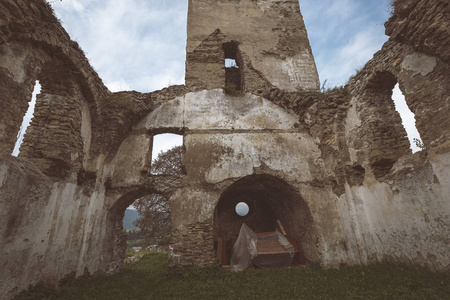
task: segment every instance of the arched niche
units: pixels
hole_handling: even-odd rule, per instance
[[[64,178],[71,171],[78,171],[82,166],[85,152],[89,152],[90,138],[90,109],[85,99],[83,90],[73,71],[64,59],[53,58],[43,65],[37,77],[42,87],[36,98],[36,104],[33,118],[25,136],[21,149],[20,156],[33,161],[47,176]],[[83,127],[83,122],[88,125]]]
[[[20,42],[13,42],[0,46],[0,77],[5,84],[0,87],[0,154],[11,154],[25,114],[28,108],[34,86],[38,80],[42,88],[37,97],[32,120],[23,140],[19,156],[32,161],[46,174],[52,177],[65,177],[69,171],[78,171],[84,162],[86,168],[87,157],[86,152],[91,152],[91,143],[99,151],[97,144],[91,142],[91,135],[98,141],[101,130],[92,131],[91,122],[94,128],[100,128],[99,123],[101,119],[98,115],[97,107],[101,97],[106,94],[107,89],[90,66],[79,49],[75,49],[70,57],[62,51],[58,51],[50,45],[36,43],[30,40],[25,40]],[[61,42],[61,47],[65,46],[65,42]],[[71,43],[68,48],[75,46]]]
[[[22,42],[11,42],[0,45],[0,83],[0,121],[0,156],[7,155],[11,155],[16,141],[17,133],[19,132],[23,118],[27,110],[37,78],[35,74],[39,68],[39,58],[46,61],[47,57],[39,57],[40,53],[36,53],[30,43]]]
[[[235,182],[222,193],[214,212],[214,238],[216,251],[227,252],[227,259],[221,262],[228,265],[231,254],[231,250],[241,227],[244,223],[257,233],[269,232],[277,229],[281,231],[279,222],[286,232],[286,237],[298,246],[302,260],[307,263],[317,263],[319,259],[317,248],[317,237],[313,225],[313,221],[310,210],[307,204],[295,190],[286,182],[276,177],[269,175],[250,175]],[[245,216],[241,216],[236,210],[237,204],[242,202],[247,203],[249,211]],[[218,250],[219,239],[222,246]]]
[[[402,123],[402,119],[396,109],[392,98],[393,90],[398,81],[395,75],[389,71],[376,71],[370,75],[364,88],[356,97],[356,108],[358,123],[358,129],[349,136],[351,143],[350,147],[358,149],[365,149],[368,166],[377,179],[382,179],[388,174],[397,160],[402,157],[411,153],[410,146],[405,128]]]

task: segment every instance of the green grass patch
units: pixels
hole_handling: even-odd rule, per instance
[[[450,275],[443,273],[435,273],[420,267],[384,263],[367,266],[345,267],[339,269],[326,269],[314,268],[300,269],[296,268],[263,270],[248,270],[238,273],[232,273],[217,266],[198,268],[189,267],[179,268],[168,268],[166,253],[151,253],[144,256],[138,263],[126,267],[118,273],[110,276],[89,276],[61,281],[58,289],[38,285],[19,295],[16,299],[121,299],[286,299],[450,299]]]

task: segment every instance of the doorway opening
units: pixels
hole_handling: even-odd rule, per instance
[[[130,202],[126,208],[124,214],[123,225],[127,238],[127,246],[129,250],[131,244],[133,247],[141,247],[146,246],[155,249],[156,245],[161,246],[166,246],[170,237],[170,228],[171,224],[170,213],[170,207],[167,199],[164,195],[153,193],[147,195],[135,198],[136,200]],[[175,176],[184,174],[184,168],[182,164],[183,142],[183,135],[168,133],[158,134],[153,136],[151,169],[150,175],[171,175]],[[127,220],[129,216],[132,220]]]
[[[230,265],[233,252],[233,247],[238,239],[243,223],[259,236],[266,236],[274,232],[278,232],[283,235],[295,249],[294,264],[305,264],[318,262],[319,258],[317,247],[317,238],[313,228],[313,220],[308,206],[295,190],[282,180],[270,175],[253,175],[240,179],[223,192],[215,209],[214,216],[214,236],[216,257],[222,265]],[[269,252],[259,254],[263,256]]]
[[[167,249],[171,234],[171,215],[170,206],[168,200],[164,195],[158,194],[149,194],[138,198],[130,205],[125,210],[123,217],[123,231],[126,236],[126,256],[132,256],[136,253],[159,251],[163,251]]]

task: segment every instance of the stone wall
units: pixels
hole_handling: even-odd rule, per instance
[[[386,30],[391,36],[387,43],[345,87],[323,94],[318,92],[318,79],[297,1],[223,1],[191,0],[189,10],[186,86],[175,86],[151,93],[127,92],[112,93],[107,90],[75,42],[71,41],[44,0],[18,1],[4,0],[0,5],[0,255],[0,288],[2,297],[8,299],[30,284],[59,280],[65,276],[114,272],[122,267],[125,241],[121,225],[125,208],[138,198],[151,193],[161,193],[169,199],[172,215],[171,264],[203,265],[213,263],[218,236],[226,236],[224,225],[235,231],[242,219],[230,217],[233,201],[245,196],[264,213],[272,207],[272,221],[265,224],[256,214],[247,220],[262,230],[272,226],[275,218],[282,221],[288,233],[298,241],[307,261],[329,267],[344,264],[361,264],[388,259],[412,262],[440,270],[449,270],[450,202],[450,111],[448,2],[438,0],[397,0],[392,18],[386,24]],[[154,176],[149,174],[153,135],[167,132],[184,134],[183,163],[187,173],[180,176]],[[415,117],[426,148],[422,151],[411,155],[400,119],[391,101],[392,88],[398,82]],[[10,157],[36,79],[42,84],[35,115],[18,158]],[[225,58],[236,58],[242,89],[233,94],[225,89]],[[257,30],[246,23],[259,24],[266,24]]]
[[[255,78],[245,74],[246,68],[256,68],[270,83],[278,88],[292,91],[299,90],[319,91],[319,79],[303,20],[297,0],[279,1],[257,0],[222,1],[200,0],[189,0],[189,5],[187,31],[188,33],[187,48],[186,75],[186,86],[197,90],[205,88],[223,88],[225,83],[224,63],[226,43],[234,43],[238,49],[238,64],[244,73],[244,91],[248,82]]]

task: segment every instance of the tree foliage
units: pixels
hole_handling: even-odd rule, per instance
[[[159,194],[151,194],[140,198],[135,201],[134,205],[140,216],[134,223],[141,231],[145,238],[159,244],[167,244],[170,238],[170,229],[171,225],[170,208],[167,198]],[[165,152],[159,153],[157,158],[152,162],[152,174],[157,175],[179,175],[183,173],[184,169],[181,162],[182,150],[182,146],[177,146]]]
[[[152,163],[151,173],[155,175],[179,175],[184,173],[184,169],[181,162],[182,154],[183,149],[182,146],[177,146],[164,152],[160,152],[157,157]]]

